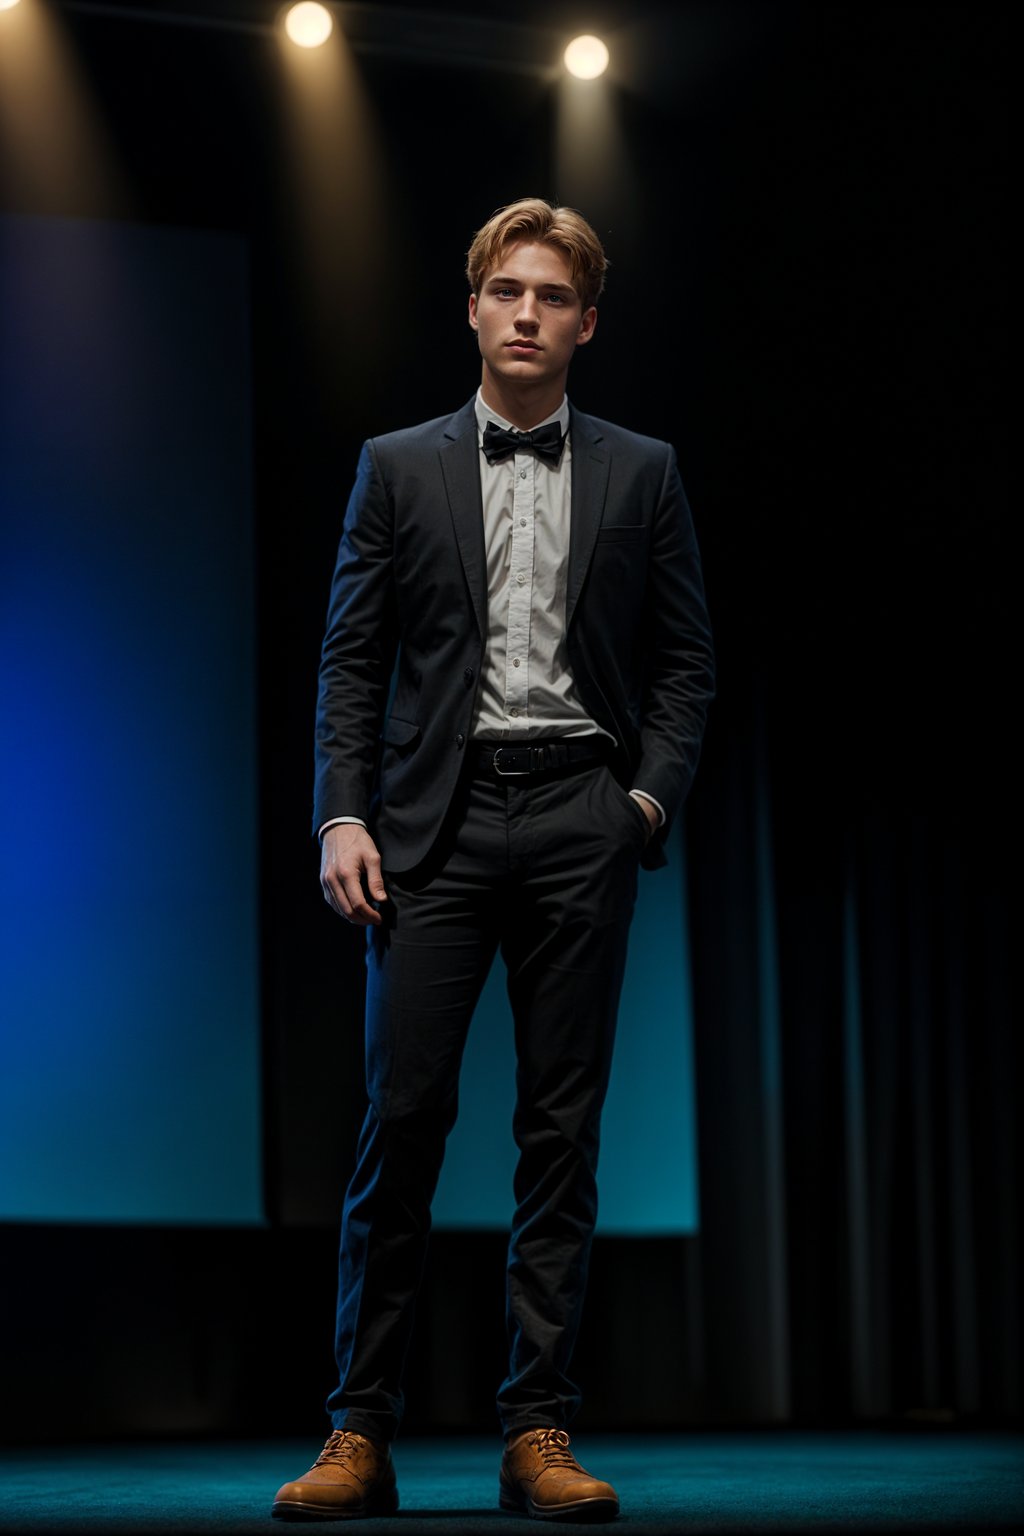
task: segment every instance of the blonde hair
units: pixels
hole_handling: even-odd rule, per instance
[[[520,241],[531,241],[549,245],[562,252],[568,260],[572,285],[585,310],[595,303],[603,289],[608,262],[597,234],[581,214],[572,208],[554,205],[542,199],[525,198],[498,209],[476,234],[468,251],[466,272],[472,292],[477,294],[488,271],[497,263],[507,246]]]

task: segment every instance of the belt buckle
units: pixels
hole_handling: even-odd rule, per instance
[[[501,777],[519,777],[530,776],[531,770],[529,766],[524,769],[504,769],[499,762],[499,756],[502,751],[527,753],[527,762],[529,762],[529,747],[508,747],[500,746],[495,749],[492,764],[495,772]]]

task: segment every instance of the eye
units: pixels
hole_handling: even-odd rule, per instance
[[[563,305],[566,303],[566,299],[564,295],[559,293],[552,293],[547,296],[548,302],[557,305]]]

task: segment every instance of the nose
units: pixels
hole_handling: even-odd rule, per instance
[[[521,295],[515,318],[515,323],[518,329],[531,330],[536,329],[539,323],[539,311],[536,297],[526,289]]]

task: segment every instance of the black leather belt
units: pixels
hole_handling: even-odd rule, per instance
[[[501,778],[518,779],[570,773],[609,759],[612,743],[605,737],[590,736],[581,738],[541,741],[518,745],[501,744],[494,742],[477,742],[473,744],[475,773]]]

